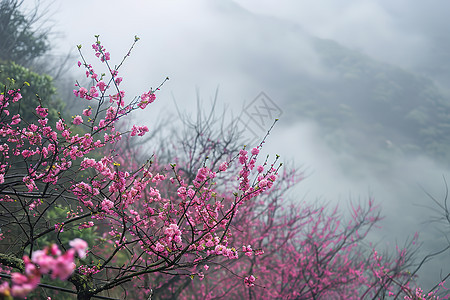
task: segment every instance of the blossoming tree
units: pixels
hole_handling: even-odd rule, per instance
[[[120,88],[122,80],[118,72],[134,46],[117,66],[111,66],[111,57],[97,38],[92,47],[96,56],[105,68],[105,73],[99,73],[82,57],[78,65],[85,68],[90,85],[77,84],[74,94],[91,105],[67,122],[61,115],[54,125],[48,120],[48,111],[43,101],[35,110],[35,119],[21,118],[20,105],[10,105],[22,102],[20,89],[6,88],[0,95],[0,254],[1,276],[6,280],[0,286],[0,293],[4,298],[25,297],[38,287],[62,293],[75,293],[78,299],[116,299],[121,297],[168,299],[182,298],[315,299],[343,298],[348,299],[395,297],[403,293],[412,299],[408,283],[412,279],[407,270],[410,260],[408,249],[399,249],[394,256],[383,256],[361,244],[367,233],[381,219],[372,201],[366,206],[353,205],[350,219],[344,222],[337,211],[305,204],[291,205],[284,200],[286,191],[302,177],[297,171],[281,170],[276,158],[272,161],[258,159],[263,142],[251,149],[241,148],[233,135],[218,138],[212,134],[211,118],[206,118],[206,123],[193,123],[177,142],[180,150],[141,161],[133,159],[137,154],[136,147],[126,147],[127,143],[150,132],[146,126],[135,124],[126,129],[119,122],[138,109],[144,109],[156,99],[156,93],[162,85],[130,100]]]
[[[124,60],[114,67],[110,66],[110,55],[97,38],[92,49],[106,68],[106,73],[100,74],[83,58],[79,65],[86,68],[86,76],[93,81],[89,87],[78,85],[74,93],[78,97],[92,102],[91,106],[68,122],[62,117],[54,124],[48,124],[47,109],[43,103],[35,109],[36,120],[21,120],[20,111],[8,111],[8,105],[21,101],[20,89],[5,90],[0,97],[0,150],[1,154],[0,177],[0,218],[2,225],[0,262],[6,274],[12,269],[26,272],[24,276],[12,276],[12,288],[3,284],[3,291],[20,297],[39,283],[38,276],[32,276],[37,268],[43,274],[50,273],[53,278],[66,279],[74,285],[78,299],[89,299],[144,274],[167,272],[201,264],[216,256],[234,259],[238,257],[240,250],[229,242],[228,238],[233,232],[232,221],[252,198],[270,189],[277,176],[278,167],[273,164],[266,164],[262,172],[256,173],[254,169],[259,147],[254,148],[250,153],[242,149],[236,158],[241,166],[234,178],[237,183],[231,197],[223,198],[216,191],[221,184],[216,174],[226,172],[231,161],[223,161],[214,169],[206,163],[199,169],[193,181],[185,180],[174,163],[156,173],[151,159],[131,170],[127,164],[121,165],[113,149],[123,136],[142,136],[150,130],[145,126],[133,125],[129,131],[119,132],[116,127],[117,122],[137,109],[144,109],[155,100],[157,88],[127,102],[124,91],[119,88],[122,79],[118,74]],[[68,257],[73,260],[76,249],[80,250],[77,270],[68,277],[67,265],[57,263],[58,268],[50,269],[45,262],[51,260],[57,261]],[[91,242],[87,256],[79,240],[71,241],[72,247],[62,257],[59,248],[66,249],[70,239],[85,232]],[[176,194],[164,193],[175,188]]]

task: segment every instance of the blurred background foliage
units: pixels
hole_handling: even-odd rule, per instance
[[[49,115],[48,117],[51,125],[54,125],[58,118],[58,112],[63,110],[64,106],[62,100],[56,97],[56,87],[54,86],[53,79],[49,75],[36,73],[25,67],[19,65],[12,61],[0,61],[0,87],[2,92],[8,89],[15,88],[20,88],[23,99],[16,103],[10,104],[9,109],[12,114],[20,114],[23,120],[28,121],[34,119],[35,109],[41,102],[43,107],[49,108]],[[30,86],[24,84],[24,82],[28,82]]]
[[[50,50],[50,45],[48,39],[49,29],[38,25],[43,15],[36,9],[29,13],[25,13],[20,9],[24,1],[12,0],[2,0],[0,3],[0,59],[7,61],[13,61],[24,66],[30,66],[37,59],[41,57]]]
[[[10,113],[15,114],[20,113],[24,121],[33,120],[34,109],[41,103],[43,107],[49,108],[49,121],[53,127],[58,117],[58,112],[64,112],[66,106],[63,101],[58,95],[58,85],[66,85],[60,75],[64,72],[64,62],[61,66],[60,61],[48,55],[51,50],[50,37],[52,33],[51,27],[47,25],[46,14],[41,10],[38,1],[33,9],[25,12],[22,0],[0,0],[0,92],[13,88],[20,88],[23,100],[10,106]],[[24,82],[28,82],[30,86],[24,85]],[[58,77],[56,83],[54,77]]]

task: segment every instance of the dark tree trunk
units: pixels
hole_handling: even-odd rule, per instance
[[[77,292],[77,300],[89,300],[91,299],[93,295],[92,290],[93,285],[92,278],[88,276],[84,275],[82,275],[76,272],[69,279],[70,282],[73,283],[76,288]]]

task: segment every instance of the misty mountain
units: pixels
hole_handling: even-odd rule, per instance
[[[287,108],[287,118],[292,120],[305,119],[318,123],[323,137],[335,151],[346,153],[358,160],[362,159],[382,163],[388,163],[389,159],[396,155],[426,155],[448,166],[450,162],[450,106],[449,95],[429,78],[387,63],[380,62],[358,51],[347,48],[331,40],[312,38],[312,43],[322,63],[329,71],[327,78],[315,78],[311,76],[299,76],[293,88],[289,91],[291,100],[283,105]]]

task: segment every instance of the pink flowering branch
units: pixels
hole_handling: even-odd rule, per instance
[[[65,253],[63,255],[56,244],[54,244],[49,247],[33,252],[31,259],[27,256],[23,256],[24,270],[24,274],[15,272],[10,275],[12,285],[10,289],[8,282],[2,284],[1,292],[5,296],[11,295],[15,297],[24,298],[39,285],[42,275],[50,274],[52,279],[67,280],[75,269],[74,258],[76,253],[79,258],[86,258],[87,243],[80,239],[76,239],[70,242],[71,248]]]

